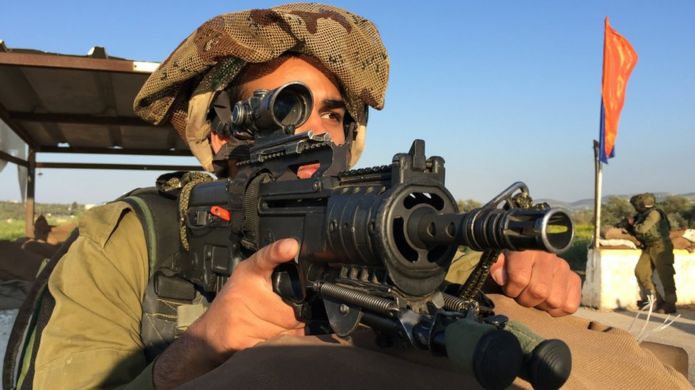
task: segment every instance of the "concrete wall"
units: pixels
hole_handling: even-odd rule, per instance
[[[585,280],[582,291],[582,305],[600,309],[635,308],[636,302],[639,298],[639,291],[634,274],[634,268],[640,255],[641,250],[625,249],[606,249],[602,248],[597,251],[590,249],[588,255]],[[695,304],[695,252],[690,253],[685,250],[674,250],[675,261],[674,266],[676,273],[675,278],[678,300],[677,304]],[[662,292],[660,282],[655,273],[655,280],[657,287]]]

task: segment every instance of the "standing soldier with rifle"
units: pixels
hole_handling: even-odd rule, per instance
[[[641,307],[649,302],[649,296],[656,300],[656,312],[669,314],[676,313],[676,288],[674,279],[675,271],[673,266],[674,262],[673,246],[670,236],[670,226],[667,216],[664,211],[655,206],[655,196],[649,192],[630,197],[630,202],[637,212],[636,216],[627,218],[627,230],[639,240],[642,248],[642,252],[635,268],[635,274],[640,290],[640,300],[637,305]],[[655,269],[663,287],[664,295],[659,293],[652,279]]]
[[[579,388],[644,387],[661,388],[689,387],[685,378],[639,347],[627,333],[597,328],[569,315],[578,309],[580,281],[564,260],[549,252],[527,248],[562,249],[569,244],[573,228],[564,214],[531,204],[525,185],[517,184],[477,212],[457,215],[454,201],[443,186],[443,158],[424,158],[424,144],[415,141],[410,152],[396,155],[391,167],[343,172],[357,162],[365,142],[368,107],[382,109],[390,64],[376,27],[368,20],[339,8],[318,4],[291,4],[268,9],[225,14],[209,20],[187,38],[146,82],[133,105],[136,114],[153,123],[171,122],[206,169],[230,177],[215,181],[192,173],[160,177],[156,191],[134,191],[122,200],[89,211],[80,224],[80,235],[59,262],[55,258],[42,275],[48,290],[36,307],[35,327],[29,330],[28,348],[8,355],[4,378],[7,387],[36,388],[231,388],[415,388],[483,386],[494,388],[508,385],[531,386],[515,375],[530,379],[537,388],[575,387]],[[442,281],[451,260],[450,250],[462,241],[489,251],[470,283],[446,287]],[[572,375],[567,364],[555,379],[551,359],[534,359],[544,339],[564,339],[572,353]],[[313,104],[305,106],[305,121],[283,122],[299,113],[267,96],[279,98],[282,88],[299,83],[309,90]],[[468,369],[462,373],[452,369],[446,359],[375,344],[363,336],[361,324],[367,324],[392,345],[407,344],[445,354]],[[308,235],[290,239],[293,223],[274,223],[299,215],[306,229],[327,235],[324,241]],[[506,296],[479,294],[488,276]],[[257,134],[275,125],[286,137],[260,139]],[[548,227],[555,215],[563,230],[556,242]],[[522,322],[541,337],[523,337],[523,347],[512,334],[532,334],[513,321]],[[313,294],[324,307],[304,308]],[[328,336],[330,330],[350,338]],[[317,246],[306,254],[307,242]],[[386,259],[373,253],[393,253]],[[613,356],[621,348],[627,356]],[[559,360],[569,364],[566,353]]]

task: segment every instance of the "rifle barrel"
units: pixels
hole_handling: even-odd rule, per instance
[[[427,248],[440,245],[464,245],[479,251],[490,249],[531,250],[543,250],[555,253],[561,253],[569,248],[574,234],[573,224],[570,217],[565,211],[558,209],[531,209],[515,208],[507,210],[492,208],[479,208],[466,213],[439,214],[423,207],[422,212],[412,214],[408,224],[408,232],[413,242]]]

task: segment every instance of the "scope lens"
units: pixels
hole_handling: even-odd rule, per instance
[[[284,127],[292,126],[297,127],[304,123],[308,117],[309,111],[311,107],[311,92],[302,84],[295,83],[286,86],[278,91],[273,103],[272,108],[273,115],[278,124]]]
[[[295,125],[297,120],[301,115],[300,99],[296,96],[291,94],[281,94],[275,102],[273,109],[273,114],[279,123],[280,123],[284,126]]]
[[[242,124],[244,119],[243,116],[243,107],[239,104],[235,104],[232,110],[231,117],[231,123],[237,126],[241,125]]]

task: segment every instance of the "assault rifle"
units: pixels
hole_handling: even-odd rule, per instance
[[[625,230],[628,233],[634,235],[634,221],[635,221],[639,218],[639,214],[637,214],[633,216],[626,216],[623,218],[617,223],[613,226],[616,228]],[[633,223],[630,222],[630,219],[632,219]]]
[[[538,388],[559,388],[569,376],[572,361],[568,347],[560,340],[542,340],[521,325],[494,313],[491,303],[480,291],[490,267],[502,250],[538,249],[558,253],[569,247],[573,234],[573,225],[567,213],[544,205],[533,205],[525,184],[516,182],[481,208],[459,214],[455,200],[444,185],[444,160],[439,157],[425,158],[424,141],[415,139],[409,152],[395,155],[390,165],[347,171],[349,145],[334,145],[329,136],[307,132],[294,135],[294,129],[311,111],[311,94],[301,83],[292,83],[272,91],[257,91],[251,99],[237,103],[232,112],[229,102],[217,102],[217,130],[236,134],[241,130],[253,136],[254,145],[241,151],[227,147],[216,158],[222,169],[235,168],[235,177],[201,184],[193,188],[185,218],[190,245],[189,258],[176,264],[178,274],[195,283],[201,291],[213,294],[219,290],[239,262],[262,247],[280,238],[295,237],[301,245],[297,260],[279,267],[273,275],[274,290],[288,303],[292,305],[298,318],[307,323],[308,332],[331,332],[347,337],[362,323],[374,329],[383,345],[406,345],[448,356],[474,374],[481,385],[488,388],[506,388],[519,374]],[[461,244],[484,253],[472,276],[462,285],[446,285],[444,279],[457,249]],[[310,179],[297,179],[296,168],[318,162],[319,169]],[[347,129],[348,140],[353,130]]]

